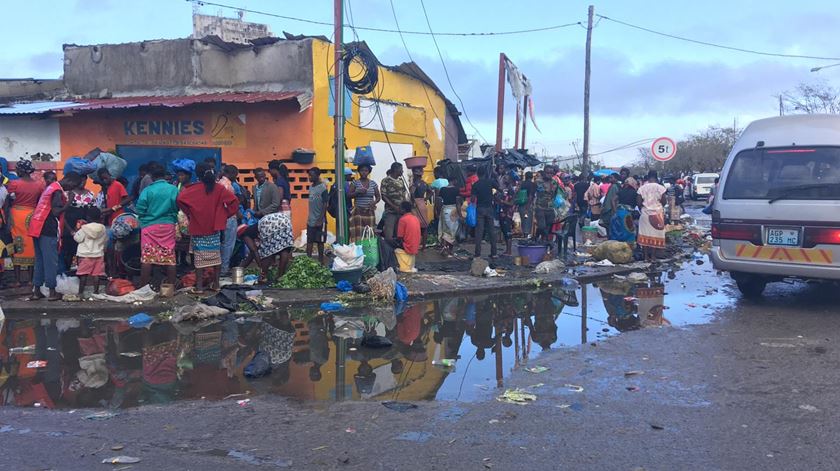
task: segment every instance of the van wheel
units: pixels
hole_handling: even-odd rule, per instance
[[[766,280],[759,278],[747,278],[745,279],[737,280],[736,283],[742,294],[747,298],[752,299],[761,297],[762,294],[767,284]]]

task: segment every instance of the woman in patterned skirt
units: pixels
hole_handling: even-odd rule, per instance
[[[269,279],[269,271],[274,262],[279,253],[278,268],[278,279],[284,275],[291,260],[294,240],[292,232],[292,226],[289,214],[282,212],[269,214],[260,219],[258,226],[260,238],[259,254],[263,280],[269,282],[277,281]]]

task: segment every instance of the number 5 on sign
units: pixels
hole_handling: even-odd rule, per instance
[[[651,152],[654,159],[658,161],[667,161],[671,159],[675,156],[677,150],[677,146],[674,140],[666,137],[661,137],[654,140],[654,141],[651,147]]]

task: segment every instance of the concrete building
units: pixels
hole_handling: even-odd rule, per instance
[[[330,65],[333,54],[332,43],[321,37],[265,38],[246,46],[209,37],[201,39],[177,39],[109,45],[65,46],[64,91],[52,98],[64,101],[24,103],[0,108],[0,154],[11,161],[41,151],[56,156],[56,168],[69,157],[83,155],[95,147],[119,154],[128,161],[127,178],[134,178],[140,164],[153,159],[165,164],[177,158],[214,159],[240,167],[240,184],[252,185],[251,171],[276,158],[285,162],[291,173],[293,225],[297,231],[305,226],[307,190],[306,170],[315,164],[325,170],[326,178],[333,181],[333,102]],[[378,65],[380,81],[373,93],[361,96],[346,94],[346,143],[350,157],[357,146],[371,146],[377,161],[373,175],[379,181],[392,161],[420,155],[429,156],[428,175],[440,158],[457,159],[458,144],[467,141],[456,109],[415,63],[391,67]],[[314,163],[298,163],[292,158],[295,149],[314,150]],[[353,47],[367,48],[362,42]]]
[[[252,23],[243,21],[244,12],[240,11],[238,19],[226,18],[220,15],[206,15],[195,13],[193,15],[193,38],[203,38],[209,36],[216,36],[227,42],[242,44],[248,44],[250,40],[272,36],[269,26],[264,24]]]

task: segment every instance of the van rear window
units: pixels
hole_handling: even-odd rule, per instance
[[[734,159],[725,182],[723,195],[723,199],[791,199],[795,200],[840,199],[840,147],[822,147],[799,147],[750,149],[739,152]]]
[[[705,185],[706,184],[713,184],[715,179],[715,177],[709,176],[705,176],[701,177],[697,177],[696,179],[696,183]]]

